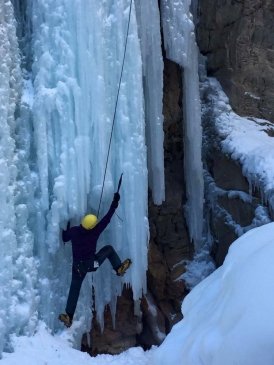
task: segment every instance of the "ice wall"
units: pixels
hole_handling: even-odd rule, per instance
[[[189,8],[191,4],[191,0],[185,1],[161,0],[161,12],[164,37],[164,41],[167,57],[183,67],[183,83],[184,87],[183,91],[184,107],[184,165],[186,184],[187,202],[185,208],[185,213],[190,235],[197,249],[201,247],[202,240],[203,218],[203,197],[204,193],[203,178],[203,171],[201,157],[202,129],[201,128],[201,107],[199,91],[198,62],[198,50],[195,39],[194,26]]]
[[[164,156],[163,143],[164,139],[162,107],[163,91],[163,64],[161,44],[160,21],[160,17],[158,5],[158,1],[154,0],[146,0],[148,1],[135,0],[139,34],[141,45],[143,72],[144,95],[145,105],[146,131],[146,137],[148,149],[148,159],[149,185],[151,189],[154,203],[160,205],[165,199],[164,162]]]
[[[2,111],[1,115],[0,180],[2,191],[8,192],[1,197],[1,241],[3,247],[1,281],[2,299],[0,317],[2,348],[7,334],[13,331],[31,333],[40,318],[53,330],[59,329],[58,313],[64,310],[70,281],[71,249],[69,245],[64,246],[60,238],[60,231],[70,219],[72,224],[79,224],[81,217],[88,212],[96,213],[98,209],[122,63],[130,2],[123,0],[111,1],[39,0],[13,1],[19,21],[18,34],[22,57],[20,62],[13,11],[10,1],[0,2],[1,38],[0,94]],[[109,264],[105,262],[98,272],[89,275],[84,284],[75,319],[82,319],[81,330],[89,327],[92,307],[91,286],[95,288],[95,307],[101,324],[105,305],[109,302],[114,314],[117,295],[121,293],[122,285],[127,282],[132,286],[134,299],[138,300],[146,289],[148,227],[147,212],[147,164],[150,171],[150,183],[155,204],[160,204],[164,199],[163,136],[161,107],[162,103],[162,79],[163,63],[161,57],[159,12],[156,1],[149,0],[133,2],[126,57],[107,172],[100,218],[107,211],[121,173],[124,173],[120,206],[109,227],[99,241],[98,248],[111,243],[122,258],[131,257],[134,264],[122,280],[114,275]],[[198,83],[196,59],[197,52],[188,5],[162,1],[163,25],[168,56],[184,67],[186,124],[185,163],[188,202],[186,209],[191,235],[196,244],[200,243],[202,219],[202,193]]]
[[[48,265],[52,265],[54,275],[50,283],[44,281],[54,295],[51,301],[41,308],[46,318],[50,317],[50,312],[53,304],[57,313],[60,306],[60,292],[64,295],[61,301],[63,309],[68,288],[66,256],[70,262],[70,248],[61,246],[59,235],[60,228],[69,219],[75,224],[79,224],[80,218],[87,212],[97,212],[101,190],[116,98],[122,63],[129,9],[129,2],[117,1],[93,2],[40,0],[32,3],[33,41],[34,60],[33,69],[34,100],[33,107],[34,131],[37,153],[37,161],[39,180],[41,227],[37,239],[47,247],[47,264],[42,270],[41,276],[48,276]],[[148,234],[147,215],[147,169],[144,124],[141,52],[138,38],[134,4],[133,4],[125,64],[116,117],[114,132],[101,209],[101,216],[106,212],[110,204],[121,173],[124,172],[120,207],[117,212],[122,221],[115,216],[109,228],[100,240],[98,248],[111,242],[122,258],[131,257],[133,261],[132,269],[122,280],[113,274],[109,264],[105,263],[99,271],[87,280],[86,285],[93,283],[95,287],[96,308],[98,317],[102,317],[105,304],[115,302],[116,295],[120,293],[123,281],[132,284],[134,299],[138,299],[146,289],[147,245]],[[90,296],[91,290],[86,288],[82,293],[89,293],[81,304],[90,309]],[[81,313],[87,313],[82,307]]]
[[[27,197],[30,197],[31,185],[24,181],[24,177],[29,174],[28,164],[26,164],[28,139],[25,133],[25,128],[20,124],[20,120],[16,117],[20,112],[20,100],[22,89],[22,77],[20,65],[19,49],[16,34],[16,26],[12,3],[8,0],[0,3],[0,137],[0,235],[1,254],[0,259],[1,270],[0,277],[0,355],[3,349],[9,350],[8,335],[12,332],[17,334],[30,333],[34,330],[37,318],[37,294],[35,287],[37,276],[37,266],[33,254],[33,236],[28,227],[27,222],[29,215]]]
[[[64,246],[60,238],[60,231],[69,219],[72,224],[79,224],[81,217],[88,212],[97,213],[102,186],[116,98],[122,63],[130,1],[108,1],[40,0],[23,2],[13,0],[19,23],[17,29],[20,42],[22,59],[20,60],[18,42],[15,32],[16,25],[11,2],[0,3],[0,95],[1,115],[0,174],[1,196],[0,229],[2,254],[1,265],[0,353],[12,331],[30,333],[34,330],[38,319],[42,319],[53,331],[61,327],[56,317],[65,307],[70,280],[71,260],[71,249],[69,245]],[[138,35],[135,7],[133,2],[126,57],[107,172],[100,218],[108,210],[121,173],[123,172],[120,206],[110,225],[98,243],[98,249],[107,244],[112,244],[122,259],[130,257],[134,263],[125,277],[119,278],[112,271],[109,263],[105,262],[97,273],[89,274],[81,293],[81,297],[76,313],[76,319],[82,318],[81,330],[89,327],[92,307],[91,286],[95,287],[96,308],[98,317],[102,322],[104,307],[108,302],[115,313],[116,296],[120,294],[124,282],[132,285],[134,300],[139,299],[146,290],[147,249],[148,235],[147,204],[147,169],[141,50]]]

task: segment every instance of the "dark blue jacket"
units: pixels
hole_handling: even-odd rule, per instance
[[[63,230],[62,237],[63,241],[66,242],[71,241],[72,245],[73,261],[76,262],[82,260],[93,259],[96,251],[96,247],[97,241],[100,235],[108,225],[116,209],[118,204],[113,201],[106,215],[99,221],[95,227],[89,230],[85,229],[81,225],[70,228]]]

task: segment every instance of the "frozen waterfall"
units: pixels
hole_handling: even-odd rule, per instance
[[[35,141],[37,146],[37,160],[42,218],[45,222],[42,231],[46,235],[41,239],[48,247],[48,251],[56,260],[53,265],[54,279],[59,287],[49,290],[57,294],[53,301],[56,306],[55,313],[61,310],[58,298],[59,292],[63,293],[63,308],[68,287],[67,278],[65,284],[56,278],[66,277],[66,264],[63,269],[59,263],[65,260],[70,261],[70,248],[60,244],[59,234],[60,228],[70,218],[74,224],[79,224],[80,219],[86,212],[97,213],[105,167],[123,55],[129,8],[124,1],[113,2],[107,1],[102,3],[90,1],[84,3],[72,1],[41,1],[33,1],[31,14],[33,25],[33,81],[34,93],[33,112]],[[112,244],[122,258],[131,257],[134,263],[131,270],[122,281],[113,275],[110,265],[105,263],[98,272],[90,276],[86,283],[94,284],[96,301],[95,306],[98,317],[102,321],[104,306],[108,303],[115,303],[116,295],[120,294],[123,281],[132,284],[134,299],[138,299],[146,289],[146,279],[145,275],[147,264],[146,254],[148,235],[147,212],[147,177],[144,121],[141,55],[134,8],[133,8],[124,70],[115,123],[114,137],[112,142],[101,210],[101,217],[107,210],[118,182],[120,174],[124,173],[120,206],[117,212],[122,222],[115,215],[110,226],[99,241],[98,248],[106,244]],[[86,296],[80,305],[85,303],[85,308],[89,307],[91,289],[82,291]],[[51,306],[47,305],[42,311],[48,311]],[[48,266],[43,275],[48,276]]]
[[[0,283],[0,352],[10,349],[9,334],[33,334],[39,320],[43,320],[53,332],[61,328],[56,317],[65,307],[71,276],[71,246],[63,245],[60,234],[69,219],[72,225],[79,224],[81,217],[88,212],[96,214],[101,193],[123,56],[130,0],[84,0],[6,0],[0,2],[0,126],[0,184],[1,188],[0,239],[2,249]],[[164,175],[162,98],[163,94],[163,65],[161,45],[160,18],[157,0],[134,0],[132,7],[128,43],[123,74],[100,214],[100,219],[109,207],[121,173],[123,177],[120,205],[108,228],[98,242],[98,249],[107,244],[112,244],[122,259],[131,257],[134,265],[122,279],[115,276],[107,262],[95,274],[89,274],[83,285],[76,313],[82,332],[90,327],[91,312],[94,305],[102,326],[105,305],[110,304],[114,316],[117,296],[126,282],[132,287],[134,300],[138,300],[146,290],[147,251],[149,232],[147,213],[148,185],[151,189],[154,203],[160,205],[165,198]],[[187,5],[162,0],[162,20],[168,56],[184,67],[186,119],[185,162],[188,201],[186,209],[191,236],[197,245],[201,239],[203,189],[200,153],[201,135],[197,67],[191,65],[197,53],[192,23]],[[95,303],[92,302],[92,285],[95,292]]]
[[[0,94],[2,111],[1,118],[1,188],[7,194],[1,196],[1,244],[4,248],[2,257],[0,326],[1,330],[1,351],[5,346],[6,335],[15,330],[19,333],[31,333],[38,318],[42,319],[53,329],[58,329],[57,314],[64,309],[70,281],[71,249],[60,241],[60,230],[70,218],[72,224],[79,224],[81,216],[87,212],[97,212],[103,177],[125,42],[126,29],[129,13],[129,2],[121,1],[87,2],[69,1],[26,1],[26,7],[14,0],[18,21],[18,34],[24,34],[25,39],[31,39],[31,48],[24,45],[24,39],[20,39],[22,58],[32,60],[29,74],[22,62],[24,69],[20,70],[19,50],[12,4],[8,1],[0,4],[1,38],[0,50],[2,62],[0,70],[1,85]],[[114,275],[109,264],[105,263],[99,271],[89,276],[82,291],[76,317],[82,316],[89,328],[91,312],[91,284],[95,289],[97,318],[102,321],[104,306],[110,302],[115,312],[116,295],[120,295],[123,283],[128,283],[132,286],[134,299],[139,299],[146,290],[147,249],[148,235],[147,204],[147,170],[141,50],[138,35],[135,8],[133,3],[125,64],[121,87],[101,210],[101,216],[107,211],[122,171],[124,176],[118,213],[99,242],[98,248],[106,244],[113,244],[121,258],[132,257],[133,263],[132,268],[122,280]],[[156,169],[163,177],[163,166],[158,163]],[[160,186],[159,201],[163,200],[162,182]],[[147,91],[153,95],[148,86]]]

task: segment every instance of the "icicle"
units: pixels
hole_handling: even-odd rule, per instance
[[[161,44],[160,23],[160,16],[158,6],[158,2],[155,0],[139,1],[135,1],[137,14],[139,36],[141,41],[141,45],[143,65],[143,72],[145,103],[146,131],[146,135],[148,150],[149,185],[152,190],[152,194],[154,203],[160,205],[165,199],[164,163],[164,155],[163,142],[164,138],[163,127],[162,102],[163,96],[163,65]]]
[[[201,157],[202,129],[201,128],[201,109],[199,91],[198,64],[198,51],[195,39],[194,27],[189,9],[191,1],[179,2],[174,2],[170,0],[161,0],[162,21],[164,34],[164,40],[167,57],[180,65],[184,68],[183,78],[184,92],[184,140],[185,156],[184,165],[186,184],[187,202],[185,208],[185,213],[191,239],[193,239],[197,251],[201,247],[202,239],[203,215],[203,197],[204,193],[203,178],[203,171]]]

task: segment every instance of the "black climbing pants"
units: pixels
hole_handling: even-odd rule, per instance
[[[66,308],[66,312],[72,320],[74,314],[79,296],[82,283],[85,277],[88,272],[96,271],[97,268],[94,268],[94,261],[98,262],[99,266],[104,262],[106,258],[108,258],[114,270],[115,270],[121,265],[121,261],[115,250],[114,250],[112,246],[108,245],[99,250],[96,254],[94,258],[76,262],[73,263],[72,270],[72,276],[70,288]]]

